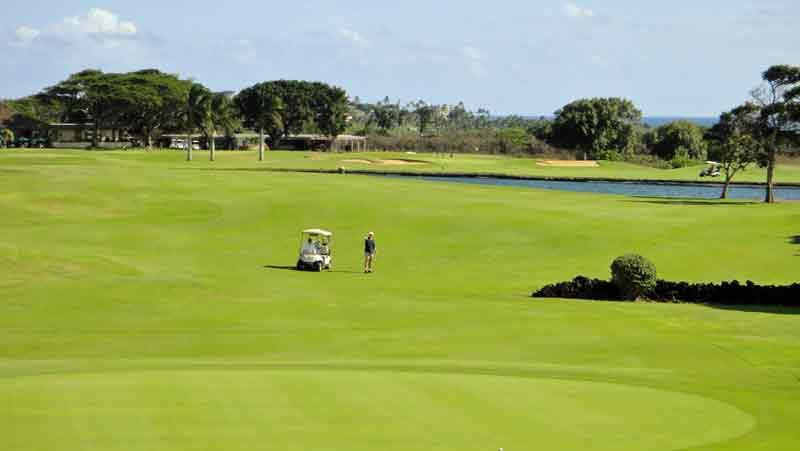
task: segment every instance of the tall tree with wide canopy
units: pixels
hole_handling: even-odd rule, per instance
[[[187,98],[192,82],[187,80],[181,80],[176,75],[166,74],[154,69],[148,69],[127,74],[124,81],[133,92],[126,118],[132,130],[138,132],[141,136],[146,148],[151,149],[154,133],[158,130],[168,128],[178,128],[182,111]]]
[[[624,153],[635,143],[635,127],[640,122],[642,114],[630,100],[619,98],[594,98],[578,100],[567,105],[555,112],[555,117],[552,128],[552,140],[563,147],[579,150],[591,158],[603,158],[615,153]]]
[[[313,120],[314,114],[312,107],[314,91],[310,83],[305,81],[291,80],[279,80],[266,83],[278,94],[281,99],[282,106],[281,113],[281,118],[283,126],[283,136],[288,136],[294,134],[302,133],[306,125]]]
[[[767,167],[767,182],[765,198],[765,202],[770,203],[775,202],[774,189],[774,173],[778,151],[782,144],[790,140],[796,136],[796,128],[798,121],[797,112],[800,107],[800,66],[777,65],[769,68],[762,73],[763,85],[752,92],[752,96],[761,109],[759,137],[764,145],[765,153],[762,163]]]
[[[312,107],[314,111],[314,122],[319,131],[325,135],[331,138],[331,143],[335,142],[337,136],[345,130],[346,126],[346,115],[348,111],[348,98],[346,92],[340,88],[322,83],[312,83]]]
[[[704,140],[703,131],[699,126],[691,122],[684,120],[677,120],[661,126],[653,131],[653,141],[651,145],[653,153],[665,160],[670,160],[674,158],[678,150],[682,148],[685,149],[689,157],[696,160],[704,160],[707,155],[707,144]]]
[[[259,130],[259,161],[264,161],[264,152],[265,130],[270,136],[274,143],[281,135],[283,131],[282,113],[283,109],[283,102],[275,87],[267,83],[259,83],[243,90],[234,98],[234,102],[244,120],[245,126]]]
[[[91,144],[96,147],[99,141],[99,132],[101,128],[119,125],[120,121],[128,110],[131,103],[131,97],[134,93],[125,82],[123,74],[107,74],[97,70],[85,70],[72,75],[68,79],[48,88],[42,93],[43,97],[54,101],[61,102],[69,110],[74,112],[80,110],[85,112],[88,117],[94,124],[94,131]]]

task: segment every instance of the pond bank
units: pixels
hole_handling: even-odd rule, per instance
[[[359,169],[315,169],[293,168],[266,168],[257,170],[263,170],[273,172],[286,172],[332,174],[344,174],[407,177],[419,178],[423,177],[463,179],[488,179],[532,181],[573,182],[579,183],[584,182],[633,183],[682,186],[687,185],[722,187],[725,181],[713,180],[701,180],[693,181],[669,179],[648,179],[601,177],[578,177],[556,176],[521,175],[497,173],[452,172],[430,171],[421,171],[417,172],[393,170]],[[748,186],[765,188],[767,184],[760,182],[745,182],[733,181],[730,186]],[[800,183],[793,182],[775,183],[776,187],[800,188]],[[230,170],[252,170],[247,168]]]

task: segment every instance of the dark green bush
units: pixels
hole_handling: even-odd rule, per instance
[[[629,254],[616,258],[611,265],[612,281],[618,288],[621,294],[624,299],[633,300],[640,298],[648,294],[655,288],[657,280],[656,268],[650,261],[639,255]]]
[[[659,280],[654,288],[648,295],[649,300],[661,302],[681,302],[720,305],[746,305],[761,306],[800,307],[800,283],[782,286],[758,285],[749,280],[743,284],[735,280],[718,284],[677,282]],[[617,300],[621,299],[617,286],[608,281],[579,276],[571,281],[548,285],[533,293],[532,297],[543,298],[579,299],[596,300]]]
[[[675,150],[675,154],[670,161],[670,166],[674,169],[676,169],[690,166],[692,164],[692,160],[690,157],[688,149],[684,147],[680,147]]]

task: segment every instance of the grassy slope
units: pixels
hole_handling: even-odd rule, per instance
[[[0,362],[0,446],[12,449],[267,449],[274,443],[285,449],[529,449],[693,449],[712,450],[790,449],[800,438],[793,421],[800,413],[800,316],[675,305],[535,301],[525,297],[534,287],[580,274],[604,277],[612,257],[631,250],[650,256],[665,278],[714,281],[735,278],[780,283],[797,280],[800,249],[790,238],[800,234],[800,205],[647,203],[622,197],[341,176],[206,170],[216,168],[273,166],[240,159],[253,154],[221,155],[221,161],[184,163],[177,153],[0,153]],[[336,231],[336,273],[314,274],[270,268],[293,264],[301,227],[324,226]],[[359,273],[361,237],[369,228],[379,234],[379,271],[370,277]],[[277,154],[269,158],[303,161],[302,154]]]

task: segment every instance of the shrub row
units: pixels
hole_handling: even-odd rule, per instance
[[[654,288],[642,296],[648,300],[663,302],[680,302],[725,305],[751,305],[800,307],[800,283],[785,286],[761,285],[748,281],[743,284],[735,280],[718,284],[710,283],[693,283],[658,280]],[[548,285],[533,293],[532,297],[600,300],[623,300],[622,294],[615,284],[609,281],[578,276],[571,281]]]

